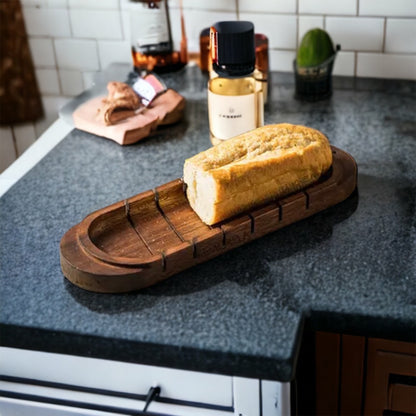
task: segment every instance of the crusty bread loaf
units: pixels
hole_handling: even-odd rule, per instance
[[[187,186],[187,195],[190,205],[205,224],[211,225],[262,204],[299,190],[316,181],[332,165],[332,153],[327,137],[320,132],[309,127],[286,124],[277,124],[264,126],[230,139],[218,145],[187,159],[184,166],[184,181]]]

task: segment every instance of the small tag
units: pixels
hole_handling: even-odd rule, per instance
[[[135,92],[140,96],[142,102],[145,107],[149,106],[152,101],[158,96],[166,91],[167,89],[164,83],[158,78],[154,74],[149,74],[144,78],[140,78],[134,83],[132,87]]]

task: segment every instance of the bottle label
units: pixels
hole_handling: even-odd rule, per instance
[[[150,8],[147,3],[137,4],[138,10],[130,10],[130,19],[132,42],[132,46],[141,53],[156,53],[169,52],[171,47],[171,42],[169,34],[167,17],[163,2],[157,3],[157,7]]]
[[[225,140],[254,129],[257,127],[257,106],[256,93],[237,96],[228,96],[216,94],[208,89],[208,107],[209,121],[211,133],[216,139]]]

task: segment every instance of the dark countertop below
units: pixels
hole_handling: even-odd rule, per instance
[[[292,75],[273,73],[270,99],[265,115],[265,123],[287,122],[308,125],[323,131],[334,145],[350,153],[358,163],[358,191],[343,203],[168,279],[160,284],[137,293],[118,295],[93,294],[76,287],[63,278],[59,263],[59,242],[65,232],[92,211],[180,177],[184,159],[210,146],[206,102],[206,78],[194,67],[165,77],[167,84],[182,92],[187,99],[186,121],[132,146],[122,147],[113,142],[74,130],[0,199],[1,282],[0,311],[1,345],[105,358],[209,372],[287,381],[293,377],[299,345],[305,321],[314,329],[414,341],[416,325],[416,187],[415,82],[335,78],[333,98],[314,104],[295,101]]]

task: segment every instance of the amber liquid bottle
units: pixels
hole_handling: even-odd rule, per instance
[[[132,56],[134,68],[138,72],[148,72],[153,71],[157,73],[163,73],[175,71],[184,67],[187,63],[187,46],[183,13],[182,6],[182,1],[180,1],[180,6],[182,37],[181,43],[179,51],[174,50],[172,38],[168,4],[168,0],[129,0],[130,23],[131,29],[132,51]]]
[[[211,143],[216,145],[230,138],[254,129],[263,125],[264,121],[262,82],[258,81],[254,76],[255,64],[255,52],[254,27],[251,22],[241,21],[232,21],[228,22],[219,22],[210,28],[210,46],[213,75],[208,82],[208,109]]]
[[[268,86],[269,70],[269,60],[268,43],[268,39],[265,35],[255,33],[255,49],[256,61],[255,65],[254,76],[258,81],[262,83],[263,97],[264,104],[266,104],[268,100],[268,94],[269,90]]]

